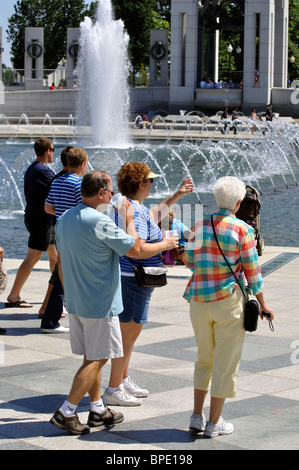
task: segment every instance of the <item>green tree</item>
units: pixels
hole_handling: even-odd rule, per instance
[[[12,62],[15,69],[23,69],[24,65],[25,27],[44,27],[44,46],[45,50],[44,61],[44,69],[55,69],[60,61],[66,54],[66,42],[67,38],[66,31],[68,27],[78,28],[85,16],[89,16],[91,9],[94,5],[89,8],[83,0],[18,0],[14,6],[15,13],[9,19],[8,23],[7,38],[11,45]]]
[[[125,27],[130,37],[129,52],[131,62],[134,76],[140,68],[141,64],[148,65],[149,61],[150,30],[153,26],[153,13],[156,7],[156,0],[112,0],[116,20],[117,19],[123,19]]]
[[[289,58],[294,57],[296,61],[293,63],[289,62],[289,78],[292,80],[299,78],[299,39],[298,35],[299,27],[299,0],[290,0],[289,5]]]

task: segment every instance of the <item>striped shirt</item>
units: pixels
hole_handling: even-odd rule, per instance
[[[220,251],[214,236],[210,216],[205,216],[196,223],[193,240],[189,240],[186,246],[186,250],[182,258],[186,266],[192,268],[193,272],[184,294],[184,298],[188,301],[193,300],[199,302],[211,302],[221,300],[231,295],[237,289],[237,284]],[[258,261],[258,257],[255,246],[254,231],[249,225],[233,216],[230,210],[221,209],[213,218],[217,237],[224,254],[244,289],[253,294],[261,293],[263,282]]]
[[[149,209],[142,203],[141,205],[127,197],[134,209],[133,219],[139,237],[149,243],[156,243],[162,241],[162,234],[159,227],[151,218],[149,214]],[[147,259],[138,259],[132,258],[132,260],[136,266],[140,265],[147,266],[161,266],[162,264],[161,254],[159,254]],[[134,276],[134,267],[127,256],[121,256],[120,261],[121,271],[122,275]],[[115,223],[123,229],[123,222],[119,220],[118,213],[114,210]]]
[[[53,181],[47,198],[46,203],[55,207],[56,220],[67,210],[75,206],[82,201],[81,190],[81,186],[82,178],[80,178],[75,174],[64,174]]]

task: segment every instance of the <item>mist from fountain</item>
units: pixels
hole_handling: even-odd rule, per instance
[[[129,111],[129,89],[127,84],[129,73],[129,63],[127,50],[130,36],[124,31],[124,23],[120,20],[114,20],[111,0],[102,0],[98,2],[96,21],[93,25],[91,18],[86,17],[81,24],[80,51],[76,72],[79,84],[76,120],[79,126],[92,126],[93,145],[104,147],[127,147],[129,143],[128,125]]]

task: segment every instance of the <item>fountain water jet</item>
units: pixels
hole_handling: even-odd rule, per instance
[[[77,123],[81,126],[87,126],[91,125],[92,129],[94,144],[103,147],[127,147],[129,143],[128,130],[129,104],[129,91],[127,83],[129,72],[129,64],[127,50],[130,37],[124,32],[124,23],[120,20],[114,21],[111,0],[102,0],[98,2],[97,17],[95,24],[87,16],[81,24],[80,51],[76,72],[78,76],[79,90],[77,113]]]

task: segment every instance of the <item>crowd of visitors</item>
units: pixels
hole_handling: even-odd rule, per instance
[[[228,88],[233,89],[231,88],[242,89],[243,87],[243,81],[234,83],[231,79],[227,80],[220,80],[217,82],[210,78],[204,79],[206,78],[203,78],[198,85],[199,88],[214,88],[218,89],[223,88]]]
[[[234,397],[236,393],[236,380],[244,339],[244,298],[237,282],[225,263],[212,235],[211,223],[241,285],[250,293],[256,296],[262,312],[267,312],[271,321],[275,314],[266,303],[263,292],[263,282],[257,256],[253,229],[235,215],[246,193],[245,184],[236,177],[222,177],[214,184],[214,194],[219,210],[211,219],[208,215],[197,221],[193,231],[181,224],[172,210],[177,201],[193,191],[194,185],[190,178],[185,179],[175,193],[150,210],[144,203],[157,176],[146,163],[126,162],[117,173],[118,195],[114,195],[112,177],[104,170],[87,171],[88,155],[82,148],[66,147],[62,154],[63,169],[56,177],[47,165],[53,161],[54,143],[46,137],[35,141],[36,159],[25,172],[25,224],[29,233],[28,254],[18,270],[14,284],[7,298],[6,308],[32,308],[31,304],[22,299],[20,291],[43,252],[48,252],[53,277],[43,312],[41,330],[47,333],[52,331],[61,332],[59,321],[65,301],[69,319],[71,348],[73,353],[83,356],[83,363],[75,375],[69,394],[50,419],[52,424],[75,435],[90,433],[90,428],[123,422],[124,415],[111,409],[107,405],[126,406],[140,406],[150,392],[135,383],[129,373],[130,360],[135,342],[148,318],[150,300],[155,287],[140,287],[134,274],[141,266],[162,267],[162,253],[180,248],[180,259],[193,271],[183,296],[190,304],[190,315],[198,349],[194,372],[194,406],[189,428],[210,437],[233,433],[233,425],[224,421],[220,415],[226,398]],[[90,407],[87,424],[81,424],[77,412],[78,404],[88,392]],[[110,358],[111,362],[110,381],[102,397],[100,392],[101,370]],[[210,415],[207,422],[203,412],[204,402],[209,389],[211,393]],[[162,233],[159,224],[169,218],[169,228],[178,233]],[[0,272],[5,250],[0,247]],[[8,333],[1,329],[0,334]]]

